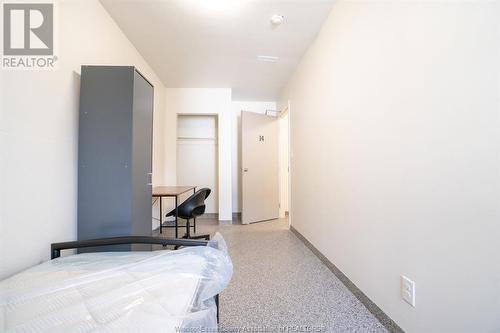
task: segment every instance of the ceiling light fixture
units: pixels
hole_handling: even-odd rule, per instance
[[[273,62],[273,63],[278,61],[279,59],[279,57],[271,56],[265,56],[261,55],[257,56],[257,58],[258,61],[267,62]]]

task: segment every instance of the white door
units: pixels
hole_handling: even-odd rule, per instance
[[[242,223],[245,224],[278,218],[279,214],[279,123],[277,118],[250,112],[242,112],[241,116],[242,132]]]

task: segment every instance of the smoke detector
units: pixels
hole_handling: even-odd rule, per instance
[[[275,14],[276,15],[271,16],[270,21],[272,25],[277,26],[281,25],[284,21],[284,16]]]

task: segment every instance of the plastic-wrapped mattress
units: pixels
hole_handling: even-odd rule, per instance
[[[232,265],[222,237],[217,236],[218,249],[213,243],[205,247],[191,247],[173,251],[135,252],[105,252],[73,255],[56,259],[36,266],[0,282],[0,332],[211,332],[215,332],[217,326],[216,315],[217,311],[214,299],[228,284],[232,274]]]

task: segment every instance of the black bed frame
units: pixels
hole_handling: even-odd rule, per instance
[[[209,240],[187,239],[171,239],[143,236],[126,236],[124,237],[118,237],[104,238],[56,243],[51,243],[51,259],[55,259],[61,256],[61,250],[84,248],[90,247],[132,244],[155,244],[165,246],[171,245],[178,249],[179,247],[200,246],[207,246]],[[217,310],[217,323],[219,323],[219,296],[218,294],[214,296]]]

